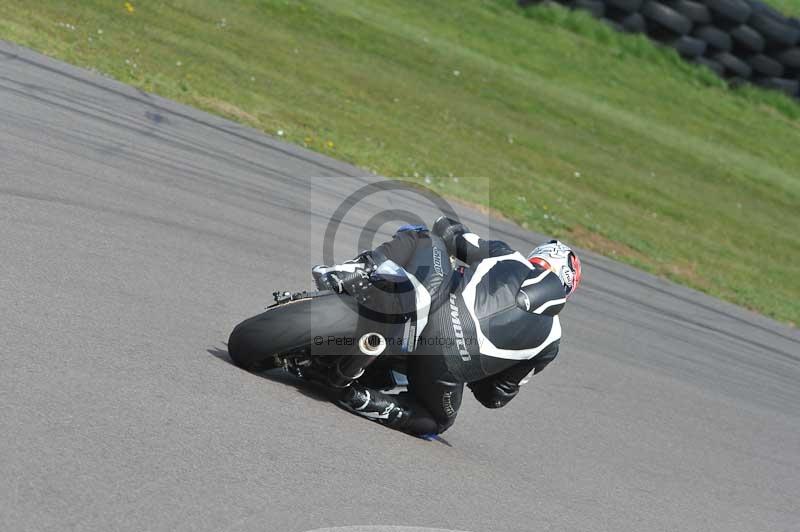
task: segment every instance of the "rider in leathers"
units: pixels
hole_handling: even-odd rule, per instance
[[[346,379],[335,382],[343,389],[338,403],[350,411],[398,430],[417,435],[442,433],[454,423],[462,398],[464,383],[468,385],[477,399],[488,408],[501,408],[516,396],[522,384],[545,368],[557,356],[561,331],[558,314],[580,282],[580,261],[571,249],[555,240],[533,249],[527,259],[501,241],[481,239],[461,223],[441,216],[435,223],[431,234],[424,226],[399,231],[393,239],[343,265],[315,267],[313,273],[318,284],[365,300],[375,297],[373,283],[363,281],[376,278],[376,273],[387,265],[407,267],[417,253],[433,253],[435,266],[438,252],[436,242],[443,242],[447,269],[437,270],[425,284],[414,282],[416,290],[430,294],[429,306],[419,311],[416,322],[419,333],[412,329],[408,360],[408,393],[389,395]],[[457,259],[468,266],[452,272],[447,255]]]

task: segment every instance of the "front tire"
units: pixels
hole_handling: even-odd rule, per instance
[[[358,323],[358,312],[355,303],[348,297],[341,297],[334,294],[297,300],[270,308],[266,312],[250,318],[237,325],[231,333],[228,344],[228,352],[234,364],[247,370],[268,369],[276,365],[272,362],[275,356],[301,350],[311,346],[316,336],[343,338],[352,338],[356,331]]]

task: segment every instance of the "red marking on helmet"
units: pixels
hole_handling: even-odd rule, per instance
[[[574,273],[573,284],[569,293],[569,296],[576,291],[580,283],[581,279],[581,263],[578,257],[574,253],[570,253],[569,258],[570,267],[573,269]]]
[[[534,257],[529,259],[529,262],[541,268],[548,270],[552,270],[552,268],[550,264],[545,260],[539,257]]]

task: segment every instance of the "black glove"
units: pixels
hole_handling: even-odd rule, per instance
[[[465,233],[469,233],[470,231],[466,226],[455,220],[442,216],[436,220],[432,229],[432,233],[442,238],[446,246],[449,255],[456,256],[456,240],[457,236]]]
[[[376,267],[371,251],[362,251],[356,257],[341,264],[332,266],[319,265],[312,268],[312,276],[319,290],[331,290],[337,293],[347,293],[354,296],[355,287],[369,281],[370,276]]]
[[[504,406],[514,398],[518,393],[519,389],[519,385],[515,383],[496,379],[491,377],[468,384],[476,398],[481,404],[487,408],[500,408]]]
[[[376,264],[371,251],[369,250],[365,250],[360,252],[357,256],[350,260],[344,262],[344,264],[361,264],[364,269],[369,273],[372,273],[376,267]]]
[[[330,267],[324,266],[315,266],[312,270],[312,275],[319,290],[331,290],[339,294],[347,294],[353,297],[360,303],[365,303],[369,298],[371,283],[370,274],[371,270],[363,268],[360,264],[355,267],[334,266]]]

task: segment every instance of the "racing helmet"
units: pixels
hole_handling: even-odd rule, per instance
[[[547,243],[541,245],[532,250],[528,257],[529,262],[540,268],[548,269],[557,274],[565,288],[567,299],[577,290],[581,280],[581,264],[579,259],[572,249],[557,240],[552,240]]]

